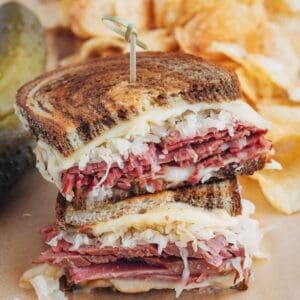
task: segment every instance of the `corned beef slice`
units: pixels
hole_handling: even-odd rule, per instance
[[[89,280],[102,279],[125,278],[136,278],[140,279],[147,278],[159,278],[163,280],[180,280],[184,269],[184,264],[180,254],[180,250],[175,244],[169,243],[160,254],[157,247],[153,244],[138,245],[132,248],[124,247],[102,247],[99,245],[89,245],[81,246],[77,249],[73,249],[71,244],[63,240],[59,240],[56,246],[42,253],[36,262],[41,263],[45,262],[65,268],[69,280],[74,283],[78,283]],[[244,261],[245,253],[243,248],[236,248],[226,241],[223,236],[219,235],[203,242],[205,247],[198,247],[195,252],[190,242],[187,246],[188,262],[190,277],[189,282],[198,282],[204,280],[208,277],[214,275],[222,275],[232,272],[237,273],[232,264],[228,264],[229,260],[239,256],[242,262]],[[49,228],[43,232],[48,242],[53,236],[53,231]],[[248,269],[243,271],[247,273]]]
[[[185,168],[190,166],[194,166],[194,173],[188,178],[187,183],[194,184],[203,180],[198,176],[199,170],[204,170],[208,167],[214,167],[221,168],[225,166],[225,162],[234,159],[239,166],[248,160],[253,159],[267,153],[272,148],[271,143],[263,137],[267,131],[253,126],[242,124],[235,124],[233,133],[226,130],[218,131],[214,128],[209,129],[208,134],[185,138],[181,137],[179,133],[175,132],[166,137],[160,144],[148,143],[148,151],[141,155],[137,155],[129,154],[128,158],[124,159],[124,167],[121,169],[115,162],[111,165],[107,174],[107,164],[103,161],[96,163],[88,163],[84,170],[80,170],[76,165],[62,173],[62,193],[67,194],[73,193],[80,196],[81,191],[89,191],[102,180],[101,186],[108,188],[112,188],[116,187],[125,190],[129,190],[135,185],[142,189],[151,186],[151,192],[161,191],[166,185],[163,175],[165,174],[165,168],[169,166],[177,166]],[[105,180],[101,179],[106,175]]]

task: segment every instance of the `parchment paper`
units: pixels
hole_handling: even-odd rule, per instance
[[[4,204],[0,200],[0,226],[1,230],[0,237],[0,268],[1,272],[0,281],[0,299],[10,300],[17,299],[35,299],[34,292],[18,288],[18,281],[22,273],[30,266],[30,262],[45,248],[38,231],[42,226],[50,224],[54,221],[55,198],[57,192],[55,187],[43,180],[37,171],[33,170],[26,175],[22,181],[16,187]],[[255,181],[245,178],[241,179],[244,197],[250,199],[255,203],[257,210],[255,215],[267,232],[264,239],[263,248],[270,258],[254,262],[252,280],[248,291],[242,292],[230,291],[208,295],[200,295],[196,292],[185,292],[180,299],[187,300],[201,299],[252,300],[256,299],[289,300],[300,299],[300,215],[285,216],[278,213],[266,202]],[[107,290],[101,290],[91,294],[79,294],[69,295],[70,299],[95,299],[108,300],[123,299],[148,300],[159,299],[168,300],[175,299],[174,293],[167,291],[157,291],[136,295],[124,295]]]

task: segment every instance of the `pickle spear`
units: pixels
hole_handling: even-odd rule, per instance
[[[46,60],[46,48],[44,31],[37,17],[27,7],[15,2],[10,2],[0,6],[0,200],[4,199],[5,193],[11,189],[29,166],[33,166],[34,162],[34,157],[31,149],[32,141],[29,135],[22,127],[17,117],[14,113],[14,109],[15,95],[17,90],[21,85],[37,76],[44,71]]]
[[[13,111],[13,106],[15,99],[16,90],[24,83],[28,81],[43,72],[46,60],[46,48],[44,31],[37,17],[25,6],[15,2],[8,2],[0,7],[0,119]]]
[[[23,175],[25,170],[29,167],[34,165],[35,160],[31,148],[33,143],[28,133],[23,130],[17,117],[17,116],[13,114],[9,114],[8,116],[0,120],[0,195],[0,199],[15,185],[19,178]]]

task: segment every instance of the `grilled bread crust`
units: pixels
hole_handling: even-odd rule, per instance
[[[141,189],[137,183],[134,187],[128,190],[124,190],[117,188],[112,188],[112,195],[107,197],[102,201],[95,201],[93,202],[87,201],[88,191],[81,193],[80,197],[76,194],[72,201],[69,205],[73,207],[74,210],[99,209],[104,206],[110,203],[115,203],[131,197],[137,196],[141,196],[149,193],[145,188]],[[221,168],[221,169],[215,172],[214,177],[210,178],[206,183],[218,182],[222,180],[235,178],[236,175],[252,175],[256,171],[263,169],[268,158],[266,154],[255,159],[251,159],[246,161],[239,166],[235,163],[231,163],[229,166]],[[183,183],[173,188],[174,189],[186,187],[190,187],[190,183],[184,182]],[[171,190],[167,186],[163,186],[161,190]]]
[[[209,210],[216,208],[224,209],[232,216],[240,215],[242,209],[238,183],[236,178],[207,184],[202,184],[170,191],[164,191],[159,193],[133,197],[116,203],[108,203],[99,208],[78,211],[73,209],[72,205],[60,194],[58,194],[56,205],[56,213],[57,225],[61,228],[76,226],[89,225],[97,222],[101,222],[120,217],[124,215],[133,214],[143,214],[154,208],[168,203],[177,202],[183,202],[195,207],[201,207]]]
[[[240,97],[240,91],[237,76],[225,68],[215,65],[200,58],[185,54],[175,53],[145,52],[137,54],[137,83],[129,83],[129,55],[121,55],[100,59],[92,60],[84,63],[61,68],[45,74],[30,82],[19,89],[16,99],[17,111],[24,123],[32,132],[37,139],[41,139],[56,149],[66,157],[70,155],[84,144],[89,142],[106,131],[129,120],[154,107],[168,107],[175,97],[179,96],[187,103],[232,101]]]

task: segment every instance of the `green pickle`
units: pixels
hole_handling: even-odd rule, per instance
[[[26,169],[34,165],[35,160],[32,151],[32,141],[28,133],[22,128],[17,116],[13,114],[10,114],[4,118],[0,122],[0,201],[7,193],[16,183],[24,173]]]
[[[28,134],[23,130],[19,121],[14,112],[15,93],[20,86],[43,72],[45,68],[46,58],[46,47],[44,29],[36,16],[25,6],[15,2],[9,2],[0,6],[0,196],[1,200],[4,194],[15,185],[17,181],[28,167],[33,165],[34,161],[33,155],[31,149],[32,142]]]

